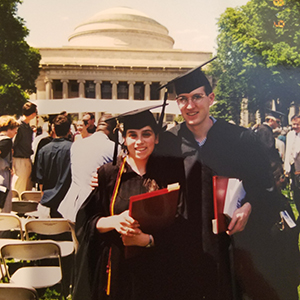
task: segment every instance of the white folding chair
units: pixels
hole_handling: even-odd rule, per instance
[[[34,288],[30,287],[27,287],[9,283],[0,283],[0,300],[38,300],[39,298],[37,292]]]
[[[42,197],[42,192],[40,191],[23,191],[20,196],[20,200],[29,201],[31,201],[40,202],[40,201]]]
[[[17,190],[13,189],[12,190],[12,199],[16,200],[20,200],[20,196]]]
[[[30,219],[24,224],[26,240],[30,240],[30,233],[36,233],[40,235],[46,236],[53,240],[60,245],[61,249],[61,256],[64,257],[69,255],[73,253],[75,249],[75,245],[73,241],[73,234],[72,229],[68,221],[68,220],[60,218],[51,218],[47,219]],[[62,233],[69,233],[72,240],[63,240],[59,239],[58,235],[64,234]]]
[[[38,202],[34,201],[30,201],[26,200],[27,201],[21,200],[12,200],[12,212],[18,213],[16,214],[23,217],[26,213],[35,211],[37,210]]]
[[[36,289],[51,287],[60,284],[61,288],[61,296],[63,293],[61,260],[60,246],[54,242],[46,241],[25,241],[15,244],[10,244],[4,245],[1,249],[1,257],[3,258],[5,266],[8,271],[7,276],[9,282],[15,284],[26,286],[30,286]],[[7,266],[8,259],[11,264],[15,262],[19,264],[21,260],[26,265],[20,267],[11,275]],[[45,260],[46,258],[56,259],[56,265],[47,265]],[[38,263],[33,266],[33,262]],[[27,263],[30,261],[30,265]],[[13,259],[13,262],[10,260]]]
[[[0,239],[0,248],[4,245],[6,244],[17,243],[24,240],[21,219],[17,216],[13,214],[5,213],[0,213],[0,230],[2,233]],[[6,271],[4,264],[3,266],[1,255],[0,258],[0,269],[2,278],[6,275],[7,269]]]

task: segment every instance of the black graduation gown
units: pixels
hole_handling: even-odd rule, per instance
[[[290,255],[288,259],[283,250],[288,245],[281,245],[282,239],[276,230],[274,225],[279,219],[279,212],[282,208],[279,195],[270,188],[274,186],[270,164],[251,131],[222,121],[217,121],[208,132],[206,144],[200,148],[184,122],[164,134],[161,138],[160,153],[165,156],[182,157],[184,165],[186,182],[185,187],[186,200],[181,208],[181,214],[189,222],[197,225],[192,227],[194,236],[198,238],[199,244],[199,255],[211,257],[211,266],[215,261],[215,269],[213,273],[215,280],[210,282],[210,288],[207,293],[206,299],[233,299],[227,286],[230,286],[230,277],[227,237],[223,235],[213,235],[211,221],[213,217],[212,184],[211,178],[213,174],[242,179],[247,195],[243,202],[250,202],[253,209],[244,232],[236,234],[233,239],[236,274],[242,292],[255,299],[296,299],[296,288],[298,280],[295,268],[297,264],[298,254],[297,243],[290,244]],[[242,297],[234,290],[237,300]],[[195,264],[195,268],[201,266]]]
[[[89,197],[84,203],[77,214],[76,223],[76,234],[79,242],[79,246],[76,258],[75,286],[74,291],[73,300],[94,300],[111,299],[122,300],[165,299],[160,297],[164,279],[164,263],[160,260],[160,256],[155,253],[159,252],[159,247],[156,243],[156,235],[154,235],[155,247],[151,248],[143,248],[143,253],[135,257],[128,259],[124,259],[124,247],[119,234],[114,230],[101,235],[96,229],[96,224],[99,218],[103,217],[110,216],[110,203],[120,164],[120,160],[115,167],[110,163],[101,167],[98,172],[99,187],[93,191]],[[145,193],[146,189],[143,184],[145,180],[155,178],[149,174],[156,173],[156,169],[157,165],[154,166],[154,172],[149,170],[146,175],[142,177],[137,174],[126,164],[124,173],[122,174],[121,181],[114,208],[116,215],[128,209],[130,196]],[[111,280],[110,297],[106,296],[107,280],[107,264],[110,256],[111,265]],[[161,188],[165,187],[163,180],[154,180]],[[161,171],[160,174],[161,178],[166,178]]]

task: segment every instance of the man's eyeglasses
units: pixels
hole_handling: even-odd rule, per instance
[[[190,97],[184,96],[180,96],[176,97],[177,103],[181,105],[185,105],[188,103],[189,97],[193,103],[200,103],[206,96],[207,95],[199,94],[195,94]]]

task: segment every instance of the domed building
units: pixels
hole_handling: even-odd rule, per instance
[[[169,34],[168,29],[142,12],[126,7],[117,7],[101,11],[78,25],[69,37],[67,46],[56,48],[39,48],[42,58],[40,63],[41,67],[40,74],[36,81],[37,90],[30,100],[37,101],[40,110],[47,106],[50,113],[55,113],[54,110],[66,110],[71,113],[78,113],[80,118],[83,111],[91,111],[96,113],[97,119],[103,111],[120,112],[116,108],[124,107],[123,103],[132,103],[136,105],[142,101],[155,101],[163,98],[163,90],[158,90],[159,86],[195,67],[203,63],[211,58],[212,52],[185,51],[173,48],[174,40]],[[70,103],[74,104],[67,107],[59,106],[60,103]],[[89,107],[87,99],[92,100],[93,106]],[[70,101],[62,101],[66,98]],[[109,107],[115,107],[114,111]],[[55,98],[55,106],[53,102]]]

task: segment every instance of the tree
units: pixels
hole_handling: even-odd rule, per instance
[[[0,115],[9,114],[20,114],[22,106],[28,98],[28,93],[35,91],[35,80],[39,74],[39,63],[41,56],[37,50],[29,46],[25,40],[26,36],[29,34],[29,30],[24,26],[24,20],[16,15],[17,9],[17,5],[23,2],[20,0],[1,0],[0,5]]]
[[[300,56],[299,52],[300,44],[300,2],[295,0],[251,0],[245,5],[236,9],[228,8],[218,21],[219,30],[217,55],[218,59],[213,62],[210,72],[218,78],[218,86],[216,90],[216,99],[225,101],[227,105],[227,111],[232,114],[234,122],[239,120],[240,104],[244,97],[248,98],[248,108],[252,113],[259,109],[263,118],[265,110],[273,99],[279,100],[279,110],[286,113],[292,102],[299,104],[300,82]]]

